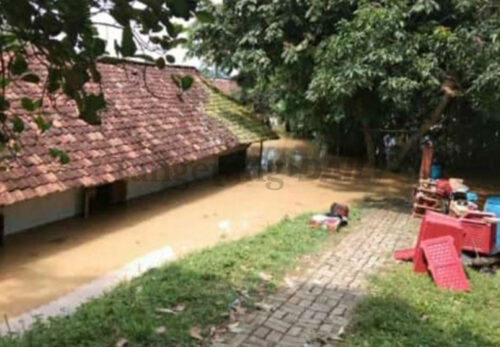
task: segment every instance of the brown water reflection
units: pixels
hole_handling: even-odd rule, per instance
[[[260,232],[268,225],[276,222],[286,215],[291,216],[308,211],[326,211],[332,202],[354,204],[369,196],[389,196],[408,197],[414,179],[369,169],[359,161],[329,157],[317,146],[301,140],[283,139],[266,143],[262,163],[264,174],[258,177],[258,145],[249,148],[249,167],[246,173],[234,176],[220,176],[200,182],[191,183],[186,187],[172,189],[113,208],[88,219],[74,218],[7,237],[5,246],[0,251],[0,314],[15,315],[56,298],[93,279],[120,267],[138,257],[160,248],[171,246],[177,257],[193,251],[208,247],[225,240],[232,240]]]

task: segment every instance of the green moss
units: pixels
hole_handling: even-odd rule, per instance
[[[252,114],[247,107],[241,105],[215,88],[208,82],[204,80],[202,85],[208,94],[207,101],[205,107],[207,115],[215,119],[221,123],[231,132],[236,136],[240,143],[247,144],[277,138],[277,135],[266,125]]]

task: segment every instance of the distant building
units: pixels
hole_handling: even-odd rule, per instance
[[[232,95],[240,91],[240,87],[237,83],[237,82],[231,79],[215,78],[211,79],[210,78],[210,82],[227,95]]]
[[[151,65],[121,61],[99,64],[98,68],[102,75],[102,86],[108,106],[101,116],[102,126],[90,125],[79,119],[74,102],[61,95],[57,96],[54,105],[47,99],[45,111],[53,124],[51,129],[37,137],[38,130],[31,115],[25,114],[18,102],[11,102],[24,121],[26,128],[21,137],[22,151],[18,158],[9,164],[9,170],[0,173],[0,236],[6,235],[76,215],[87,215],[104,205],[121,202],[167,188],[180,183],[216,174],[223,167],[225,171],[235,158],[243,158],[247,147],[252,143],[274,138],[275,134],[245,108],[229,98],[199,74],[196,69],[188,67],[168,66],[161,71]],[[10,101],[22,96],[41,97],[41,88],[22,83],[10,88],[7,95]],[[182,93],[171,78],[172,74],[193,76],[194,82],[190,89]],[[72,160],[63,166],[49,155],[49,148],[58,148],[65,151]]]

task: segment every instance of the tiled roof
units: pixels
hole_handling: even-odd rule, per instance
[[[244,129],[265,129],[261,123],[250,118],[245,122],[232,116],[233,111],[224,112],[224,100],[203,81],[196,69],[184,67],[166,67],[163,71],[147,65],[127,63],[99,63],[99,69],[102,75],[102,86],[108,106],[101,116],[102,124],[98,126],[90,125],[78,118],[74,103],[63,96],[56,97],[56,102],[43,109],[54,124],[45,134],[40,135],[32,116],[25,114],[20,117],[25,121],[25,130],[21,135],[22,150],[17,159],[9,163],[9,170],[0,173],[0,206],[25,200],[76,187],[88,187],[151,173],[161,168],[202,159],[236,149],[245,144],[266,139],[273,134],[262,130],[250,131],[246,135],[240,131],[240,124],[245,123]],[[21,96],[41,97],[41,89],[34,84],[18,84],[8,91],[7,98],[11,101],[12,109],[24,114],[17,100]],[[171,74],[190,75],[195,79],[193,86],[179,97],[180,90],[172,81]],[[68,164],[62,165],[50,156],[49,149],[54,147],[66,151],[71,159]],[[238,106],[238,116],[250,116]],[[234,108],[233,100],[227,102],[227,107]],[[211,111],[216,104],[219,114]],[[43,104],[51,104],[48,99]]]
[[[233,133],[241,143],[251,143],[260,141],[266,139],[277,138],[276,134],[259,120],[245,107],[226,95],[216,88],[206,79],[202,79],[203,86],[208,94],[208,97],[205,105],[207,115],[221,123]]]
[[[236,81],[230,79],[215,78],[211,79],[210,78],[211,85],[212,84],[225,94],[228,95],[233,95],[231,94],[241,89],[240,88]]]

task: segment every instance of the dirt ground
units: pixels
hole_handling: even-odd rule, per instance
[[[268,225],[276,222],[287,215],[291,216],[310,211],[326,211],[332,202],[354,204],[369,196],[392,195],[408,198],[414,179],[367,169],[357,162],[324,156],[318,148],[303,141],[285,139],[265,143],[263,161],[264,172],[262,176],[257,175],[256,155],[259,147],[254,147],[249,150],[251,164],[248,173],[232,177],[220,176],[206,181],[193,183],[186,187],[171,189],[112,208],[88,219],[74,218],[7,237],[5,246],[0,251],[0,315],[12,317],[56,298],[143,255],[158,249],[170,246],[178,258],[190,252],[208,247],[225,240],[233,240],[260,232]]]

